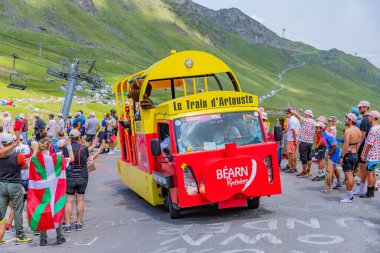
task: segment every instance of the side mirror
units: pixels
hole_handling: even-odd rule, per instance
[[[161,148],[159,140],[156,138],[155,138],[151,140],[151,154],[156,157],[161,155]]]

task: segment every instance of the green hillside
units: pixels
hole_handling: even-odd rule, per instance
[[[380,89],[380,71],[364,59],[345,54],[337,50],[321,51],[302,43],[282,39],[264,27],[256,24],[259,34],[244,31],[246,16],[235,9],[216,12],[201,8],[190,1],[158,0],[119,0],[115,1],[97,0],[2,0],[0,4],[0,86],[1,98],[9,98],[64,96],[58,89],[66,81],[55,78],[55,83],[45,82],[42,78],[53,78],[46,73],[47,64],[57,65],[63,57],[90,59],[96,60],[96,68],[99,75],[104,77],[107,83],[113,83],[125,76],[149,66],[154,62],[168,55],[171,49],[182,50],[199,50],[209,52],[221,58],[234,70],[242,85],[244,90],[262,96],[279,87],[277,81],[279,72],[291,64],[306,62],[303,66],[287,71],[282,82],[286,88],[273,97],[264,101],[262,105],[268,109],[280,110],[289,102],[301,108],[311,108],[318,114],[334,114],[340,116],[360,100],[367,99],[379,109],[380,103],[376,96]],[[6,88],[12,66],[12,52],[21,56],[17,63],[17,70],[29,78],[29,88],[23,92]],[[22,108],[38,108],[43,112],[60,110],[61,102],[42,103],[19,103]],[[74,109],[81,107],[100,113],[110,108],[99,104],[73,105]],[[253,43],[250,38],[259,38],[263,43]],[[40,43],[42,43],[42,57],[38,56]],[[213,15],[202,15],[203,11]]]

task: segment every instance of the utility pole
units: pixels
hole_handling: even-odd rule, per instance
[[[68,83],[66,91],[66,94],[62,110],[63,117],[66,122],[68,115],[70,111],[72,101],[74,94],[75,88],[78,84],[78,67],[80,60],[75,58],[75,62],[70,65],[69,68],[69,74]]]
[[[39,58],[41,58],[42,54],[42,42],[40,39],[39,46]],[[42,37],[42,33],[47,30],[46,29],[46,28],[40,26],[39,28],[41,33],[41,37]]]

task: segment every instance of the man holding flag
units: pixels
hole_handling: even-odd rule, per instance
[[[47,246],[47,230],[55,228],[57,235],[57,244],[65,243],[66,241],[62,233],[61,222],[64,213],[66,201],[66,164],[74,159],[70,140],[67,144],[67,148],[69,151],[69,161],[59,155],[49,153],[50,147],[50,142],[46,139],[42,139],[37,143],[33,143],[32,147],[33,151],[33,155],[31,159],[29,171],[29,187],[27,208],[29,221],[32,231],[40,231],[40,246]]]

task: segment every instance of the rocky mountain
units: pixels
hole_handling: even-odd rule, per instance
[[[380,91],[380,71],[365,59],[350,55],[336,49],[322,51],[301,42],[295,42],[282,38],[238,9],[234,8],[215,11],[197,4],[189,0],[115,0],[111,1],[97,0],[1,0],[0,5],[0,83],[7,84],[12,63],[11,53],[19,54],[18,69],[29,76],[30,89],[39,90],[44,93],[50,92],[40,80],[47,77],[46,71],[47,65],[59,63],[64,57],[91,59],[97,60],[96,69],[111,83],[138,70],[146,68],[156,61],[168,55],[171,49],[207,51],[221,58],[235,71],[245,91],[262,96],[285,85],[277,94],[262,103],[266,108],[281,109],[289,100],[301,107],[317,108],[316,111],[333,113],[345,111],[359,100],[364,99],[379,103],[375,91]],[[279,74],[285,72],[281,77],[281,85],[278,81]]]

